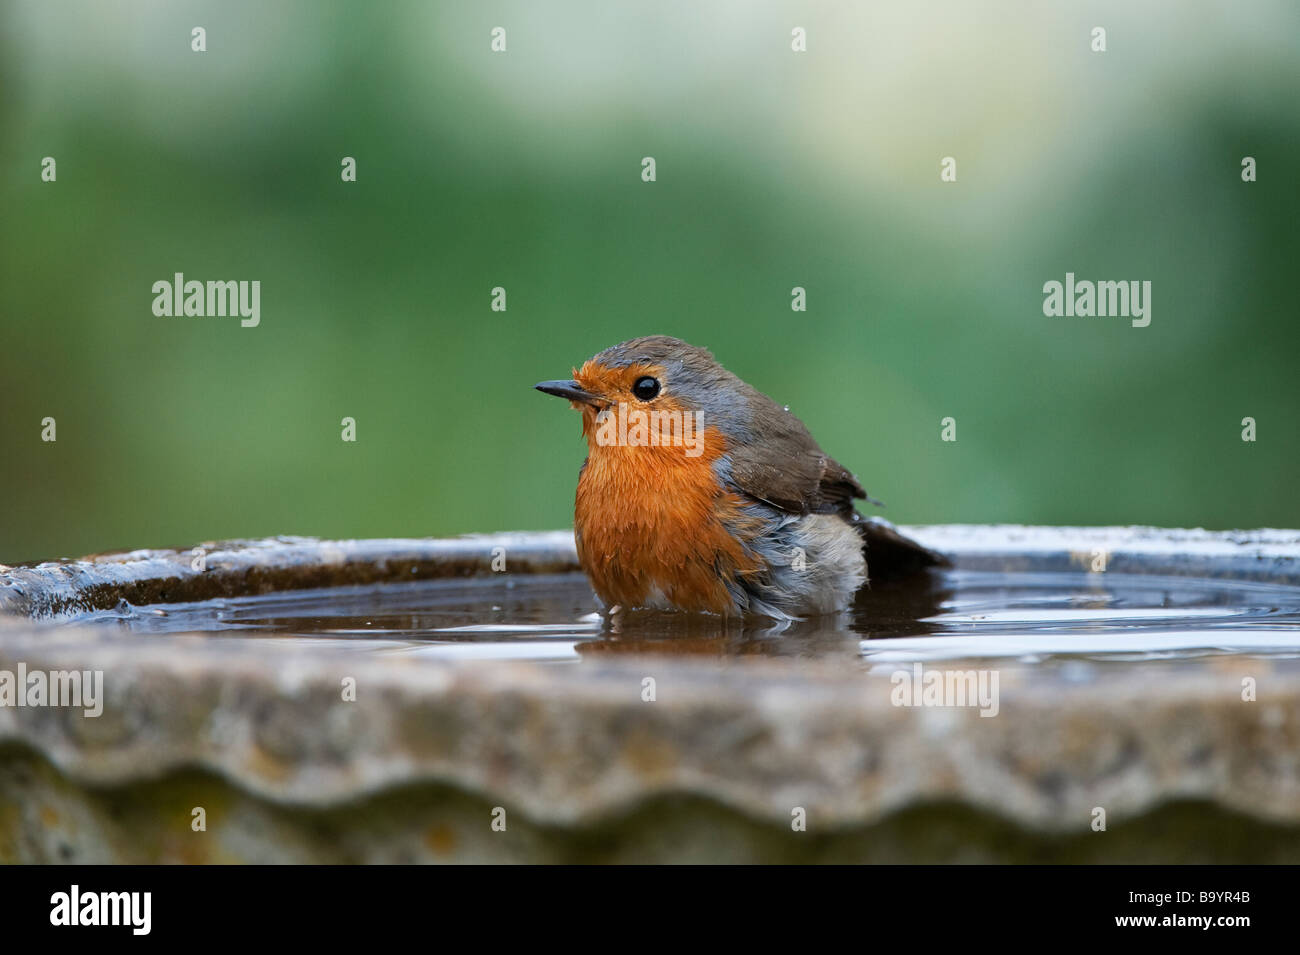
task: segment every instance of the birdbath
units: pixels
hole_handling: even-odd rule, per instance
[[[328,541],[285,536],[0,568],[0,862],[398,862],[841,861],[1300,862],[1300,532],[933,525],[900,529],[948,558],[952,566],[871,584],[847,613],[785,625],[696,614],[638,612],[602,618],[566,531],[437,539]]]

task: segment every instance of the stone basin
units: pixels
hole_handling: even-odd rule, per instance
[[[0,568],[0,673],[102,672],[102,713],[69,706],[0,706],[0,862],[438,862],[829,861],[1300,862],[1300,532],[932,525],[901,530],[949,557],[953,567],[864,591],[852,613],[786,628],[677,614],[638,614],[603,622],[578,570],[570,531],[450,539],[329,541],[276,537]],[[899,705],[899,689],[926,672],[996,675],[996,707]]]

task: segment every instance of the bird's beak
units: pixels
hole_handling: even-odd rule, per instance
[[[538,383],[534,388],[545,393],[568,399],[573,402],[588,404],[599,409],[603,407],[605,403],[600,397],[582,389],[575,380],[553,380]]]

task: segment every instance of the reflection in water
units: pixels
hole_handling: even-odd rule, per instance
[[[873,582],[846,613],[777,627],[767,620],[724,620],[710,615],[638,611],[603,620],[585,579],[577,574],[436,581],[298,592],[179,605],[132,607],[86,615],[87,620],[113,619],[136,633],[212,632],[215,639],[252,637],[356,651],[411,654],[444,659],[578,660],[607,654],[650,653],[720,657],[761,655],[880,662],[941,657],[1157,659],[1237,652],[1300,655],[1300,588],[1254,582],[1113,574],[933,571],[908,578]]]

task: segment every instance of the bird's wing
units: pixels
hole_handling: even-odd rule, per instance
[[[752,432],[763,436],[752,442],[728,449],[733,482],[744,493],[784,511],[797,514],[818,513],[841,513],[847,518],[853,511],[853,498],[867,498],[866,493],[852,473],[825,454],[796,416],[770,402],[767,407],[761,407],[759,421]]]
[[[732,482],[740,491],[754,499],[792,514],[837,513],[859,531],[866,546],[871,573],[874,578],[910,573],[927,566],[947,566],[947,559],[898,532],[891,524],[878,518],[863,518],[854,508],[854,499],[863,498],[873,502],[854,475],[824,452],[797,417],[774,404],[762,412],[764,419],[755,432],[764,436],[761,440],[729,449]]]

